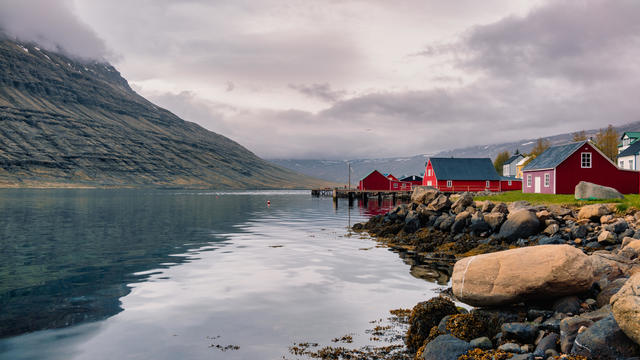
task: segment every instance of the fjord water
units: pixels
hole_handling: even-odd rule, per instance
[[[151,190],[1,190],[0,249],[0,359],[268,359],[295,358],[286,351],[294,342],[310,341],[330,345],[333,338],[353,333],[355,346],[368,344],[370,321],[388,317],[390,309],[408,307],[432,297],[441,286],[410,276],[409,267],[399,256],[366,237],[349,232],[349,226],[393,205],[386,201],[381,208],[373,200],[365,207],[348,208],[346,201],[335,206],[330,198],[312,198],[308,191],[272,191],[236,192]],[[227,345],[239,346],[222,351]]]

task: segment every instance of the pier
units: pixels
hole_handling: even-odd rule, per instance
[[[352,204],[355,199],[361,199],[366,203],[371,197],[381,202],[383,198],[388,197],[392,198],[394,202],[398,199],[410,199],[413,190],[388,190],[384,191],[376,190],[363,190],[344,188],[323,188],[321,189],[312,189],[311,192],[312,196],[319,197],[327,197],[331,196],[336,203],[338,198],[346,198],[349,200],[349,204]]]

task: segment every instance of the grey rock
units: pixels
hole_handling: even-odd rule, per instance
[[[560,323],[561,352],[566,353],[570,352],[572,348],[577,335],[578,331],[581,326],[590,326],[594,323],[592,320],[578,316],[575,316],[563,319]]]
[[[495,205],[493,202],[489,201],[485,201],[483,205],[482,206],[481,211],[484,213],[492,211]]]
[[[557,333],[550,333],[542,338],[536,347],[533,353],[536,356],[544,356],[546,351],[550,349],[556,350],[557,346],[557,342],[559,341],[560,337]]]
[[[449,231],[455,220],[455,217],[443,214],[444,219],[440,222],[439,227],[440,230],[445,231]]]
[[[552,223],[545,228],[543,232],[544,233],[550,236],[554,235],[555,234],[559,231],[560,228],[558,224],[556,223]]]
[[[506,215],[509,212],[506,204],[502,202],[500,202],[495,205],[491,212],[494,213],[498,212]]]
[[[620,192],[613,188],[599,185],[588,182],[582,181],[576,185],[574,194],[575,198],[580,200],[597,199],[623,199],[624,197]]]
[[[611,297],[617,293],[627,281],[627,278],[618,278],[608,283],[601,291],[596,298],[596,304],[599,308],[606,305],[609,304]]]
[[[501,326],[501,330],[504,339],[509,339],[514,340],[525,343],[533,343],[537,335],[538,330],[538,326],[532,324],[524,323],[505,323]]]
[[[479,337],[481,338],[477,338],[470,341],[470,344],[472,348],[478,348],[486,350],[494,348],[491,340],[487,337]]]
[[[535,358],[533,354],[531,353],[527,353],[523,354],[517,354],[511,357],[510,360],[534,360]]]
[[[428,204],[436,198],[440,193],[440,191],[432,187],[424,186],[415,186],[411,197],[411,201],[415,203],[422,204]]]
[[[508,343],[503,344],[497,348],[500,350],[507,352],[518,354],[522,352],[521,349],[520,345],[516,343],[512,343],[508,342]]]
[[[554,302],[553,307],[553,311],[568,314],[577,314],[581,307],[581,303],[580,299],[576,296],[567,296],[559,299]]]
[[[572,239],[581,238],[583,238],[582,239],[586,237],[588,231],[586,226],[584,225],[576,225],[571,228],[571,235]]]
[[[449,208],[451,204],[448,197],[443,194],[439,194],[437,197],[428,204],[427,209],[435,211],[443,211]]]
[[[460,196],[451,206],[452,211],[455,213],[459,213],[465,210],[469,205],[473,204],[473,196],[468,193],[464,193],[460,195]]]
[[[484,221],[489,225],[491,229],[495,230],[499,229],[502,224],[506,218],[505,214],[501,212],[492,212],[484,215]]]
[[[428,360],[457,360],[462,355],[472,348],[468,342],[458,339],[450,335],[440,335],[426,345],[421,359]]]
[[[507,240],[514,241],[520,238],[525,238],[535,234],[539,231],[540,224],[538,218],[532,212],[525,210],[520,210],[510,214],[505,222],[501,227],[498,236]]]
[[[571,354],[580,355],[584,356],[590,359],[615,360],[615,359],[628,358],[640,355],[640,347],[625,335],[614,319],[613,313],[605,318],[596,322],[585,331],[581,333],[576,337]]]
[[[598,236],[597,240],[599,244],[603,245],[614,244],[617,242],[617,238],[615,233],[611,231],[605,230],[603,230]]]
[[[527,209],[527,210],[531,209],[531,206],[529,202],[525,201],[516,201],[508,204],[507,207],[509,213],[513,213],[517,211],[518,210]]]
[[[543,237],[538,240],[538,244],[541,245],[557,245],[566,244],[566,241],[561,237],[557,235],[550,237]]]

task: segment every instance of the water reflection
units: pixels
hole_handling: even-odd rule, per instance
[[[410,306],[433,295],[443,279],[425,269],[411,271],[423,278],[431,276],[432,284],[408,275],[409,267],[421,266],[377,246],[365,236],[351,234],[347,229],[351,222],[362,221],[375,212],[384,212],[395,206],[391,200],[351,209],[344,203],[332,211],[332,199],[313,199],[305,192],[265,192],[249,193],[142,191],[137,190],[21,190],[0,192],[0,208],[3,214],[0,244],[3,256],[0,262],[0,331],[5,340],[0,340],[0,359],[108,359],[112,358],[197,359],[210,357],[227,359],[280,358],[294,341],[327,340],[351,331],[363,333],[369,322],[386,314],[389,309]],[[240,350],[221,353],[210,347],[213,343],[224,345],[239,345]],[[367,343],[368,335],[355,342]]]

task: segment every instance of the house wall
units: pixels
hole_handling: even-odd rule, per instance
[[[476,192],[488,190],[494,192],[500,192],[500,181],[496,180],[490,182],[490,187],[487,189],[485,180],[469,180],[465,181],[459,180],[452,180],[452,187],[447,186],[447,180],[437,180],[437,187],[440,191],[455,192],[463,192],[467,191]]]
[[[431,186],[436,187],[437,185],[437,179],[432,167],[431,162],[430,160],[429,160],[425,169],[425,174],[423,178],[422,185],[425,186]],[[431,183],[431,185],[428,184]]]
[[[389,184],[389,190],[399,190],[408,191],[412,189],[412,185],[411,182],[393,181],[392,180]]]
[[[540,193],[547,194],[553,194],[554,192],[555,177],[554,176],[554,169],[549,170],[533,171],[523,171],[522,190],[525,193],[535,193],[535,181],[536,177],[540,177]],[[549,186],[545,187],[545,174],[549,174],[550,181],[549,182]],[[531,183],[528,187],[528,180],[527,180],[530,175],[531,177]]]
[[[362,179],[359,183],[358,190],[389,190],[391,181],[383,175],[377,171],[373,172],[366,177]]]
[[[617,161],[618,161],[618,166],[622,169],[634,170],[638,170],[637,157],[639,156],[636,155],[632,156],[619,157]]]
[[[556,169],[556,174],[558,181],[556,185],[556,193],[561,194],[570,194],[574,193],[576,185],[581,181],[586,181],[605,186],[612,187],[624,194],[637,193],[639,192],[640,173],[636,171],[619,169],[590,145],[586,143],[583,147],[575,152],[559,165]],[[581,152],[592,152],[592,168],[581,168]]]
[[[522,181],[518,180],[511,180],[512,185],[509,185],[509,181],[507,180],[501,180],[500,183],[500,187],[501,191],[508,191],[521,190],[522,188]]]

